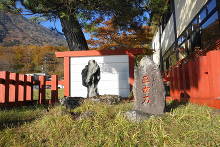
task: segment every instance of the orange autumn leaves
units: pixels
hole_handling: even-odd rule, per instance
[[[125,31],[120,31],[119,28],[115,27],[112,19],[106,21],[102,18],[98,18],[94,24],[99,23],[103,24],[99,26],[95,26],[95,27],[91,25],[93,28],[93,32],[91,36],[91,39],[87,40],[90,49],[102,50],[103,49],[127,49],[138,48],[142,48],[146,49],[146,53],[148,54],[152,54],[152,51],[149,46],[153,36],[151,27],[147,26],[135,26],[130,28]]]
[[[64,51],[68,49],[64,47],[43,46],[38,46],[30,45],[28,46],[22,46],[4,47],[0,46],[0,70],[5,70],[13,72],[24,73],[45,72],[49,74],[55,74],[62,75],[63,68],[62,67],[62,60],[57,59],[55,56],[55,52],[58,51]]]

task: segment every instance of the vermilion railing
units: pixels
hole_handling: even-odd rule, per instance
[[[52,75],[51,77],[51,81],[46,81],[46,77],[44,76],[39,76],[39,80],[34,80],[34,76],[29,76],[22,74],[15,73],[11,73],[7,71],[0,71],[0,106],[22,105],[31,104],[53,104],[58,101],[58,83],[63,85],[63,81],[58,81],[58,76],[56,75]],[[50,85],[51,87],[51,97],[50,99],[46,99],[46,85]],[[37,98],[34,99],[34,88],[35,84],[38,88],[38,93],[39,91]]]
[[[202,105],[206,105],[212,107],[220,109],[220,53],[220,40],[216,42],[215,47],[200,54],[194,55],[193,57],[182,60],[177,64],[169,69],[169,71],[164,74],[164,79],[169,82],[170,90],[170,99],[182,101],[188,101],[193,103],[197,103]]]

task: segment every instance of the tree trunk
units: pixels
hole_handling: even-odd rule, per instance
[[[77,19],[73,16],[68,16],[70,17],[60,17],[61,24],[63,29],[62,29],[65,36],[70,50],[74,51],[79,50],[88,50],[88,46],[84,35],[82,31],[82,29]]]

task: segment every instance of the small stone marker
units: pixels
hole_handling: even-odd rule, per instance
[[[133,109],[141,111],[145,113],[158,115],[159,114],[163,114],[165,109],[165,91],[159,68],[157,66],[149,57],[145,56],[140,62],[140,63],[136,72],[135,79],[135,89],[134,87],[136,97],[135,98],[135,108]]]
[[[139,66],[135,70],[135,81],[134,85],[133,90],[135,101],[134,110],[130,111],[127,112],[126,116],[132,121],[136,119],[137,121],[142,120],[137,118],[143,117],[144,112],[146,116],[155,115],[160,115],[164,113],[165,107],[165,91],[163,83],[161,76],[160,71],[157,66],[149,57],[145,56],[140,62]],[[130,116],[134,117],[136,118],[131,118]]]

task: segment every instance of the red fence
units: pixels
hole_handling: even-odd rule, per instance
[[[15,73],[11,73],[6,71],[0,71],[0,106],[22,105],[38,103],[39,104],[52,104],[58,101],[58,76],[56,75],[52,75],[51,77],[51,81],[46,81],[46,80],[45,76],[39,76],[39,80],[34,80],[34,76],[29,76],[22,74]],[[46,100],[46,85],[51,85],[51,98],[50,100]],[[39,91],[38,98],[34,100],[34,94],[33,90],[35,84],[39,87]],[[62,82],[59,83],[62,84]]]
[[[202,55],[193,57],[193,58],[181,61],[179,64],[171,68],[167,76],[169,77],[170,85],[170,92],[171,98],[176,100],[183,101],[188,101],[194,103],[205,105],[212,107],[219,108],[220,110],[220,50],[212,50]]]

